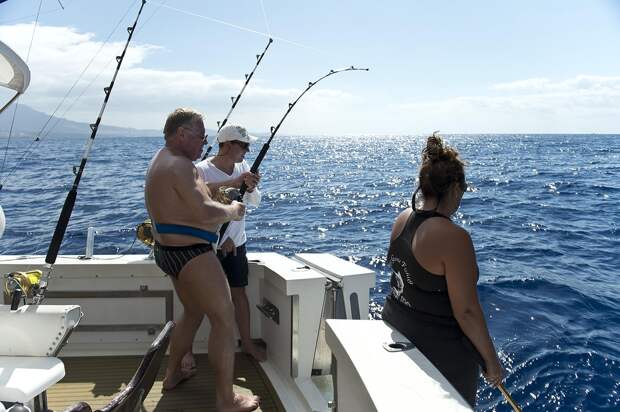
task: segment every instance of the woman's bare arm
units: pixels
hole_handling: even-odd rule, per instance
[[[453,227],[446,239],[444,249],[448,252],[444,258],[445,270],[448,292],[454,315],[461,328],[481,355],[486,365],[487,377],[492,384],[497,385],[501,380],[503,373],[492,341],[489,333],[482,309],[479,302],[476,286],[478,273],[474,248],[469,234],[464,229]]]
[[[399,214],[399,215],[395,221],[392,229],[390,241],[392,241],[398,237],[402,232],[407,221],[407,220],[413,211],[411,208],[408,208]]]

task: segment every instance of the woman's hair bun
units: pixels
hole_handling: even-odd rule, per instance
[[[446,160],[446,153],[443,142],[437,131],[434,131],[432,135],[428,137],[426,146],[422,154],[422,158],[423,162],[429,161],[434,162],[440,160]]]
[[[433,196],[440,197],[449,190],[452,183],[458,183],[464,190],[465,186],[464,164],[456,150],[443,142],[437,131],[427,138],[426,146],[422,152],[422,162],[419,173],[420,189],[425,197]]]

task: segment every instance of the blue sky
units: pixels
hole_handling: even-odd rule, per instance
[[[385,1],[294,1],[248,0],[232,1],[154,0],[147,3],[127,61],[120,74],[103,123],[144,128],[160,128],[167,113],[178,106],[191,106],[205,112],[210,129],[228,112],[230,97],[241,88],[243,76],[254,64],[255,55],[265,47],[267,37],[250,31],[274,35],[276,39],[230,120],[257,132],[265,132],[280,119],[287,105],[307,83],[334,68],[351,65],[370,67],[371,72],[350,72],[328,78],[303,99],[281,129],[283,134],[420,134],[439,129],[445,133],[590,133],[620,133],[620,1]],[[140,2],[136,0],[61,0],[66,10],[61,10],[56,0],[45,0],[31,55],[32,85],[22,101],[38,110],[51,112],[128,8],[133,5],[121,27],[131,23]],[[25,58],[39,0],[9,0],[0,6],[0,38]],[[101,89],[111,78],[111,64],[65,115],[73,120],[93,121],[101,101]],[[127,39],[123,28],[116,31],[76,88],[76,95],[104,68]]]

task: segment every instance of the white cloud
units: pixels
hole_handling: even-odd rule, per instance
[[[620,113],[620,77],[612,77],[581,75],[567,80],[555,80],[544,78],[534,78],[493,85],[490,91],[500,95],[461,96],[430,102],[414,102],[392,106],[395,112],[410,113],[428,130],[441,127],[456,132],[481,132],[578,133],[602,132],[617,133],[619,128],[618,117]]]
[[[553,92],[559,92],[570,93],[583,92],[611,94],[616,94],[620,93],[620,77],[616,76],[612,77],[581,75],[574,78],[560,81],[555,81],[545,78],[535,78],[493,85],[492,89],[500,91],[533,93],[537,94]]]
[[[353,95],[344,91],[319,86],[306,95],[285,123],[281,133],[336,134],[361,133],[426,133],[439,129],[447,133],[506,132],[542,133],[547,132],[618,132],[620,109],[620,76],[579,75],[568,79],[537,77],[496,84],[475,96],[457,96],[435,101],[388,102],[389,97],[378,98],[371,95]],[[164,51],[159,45],[133,43],[124,62],[104,118],[104,124],[144,128],[161,129],[164,117],[177,106],[190,106],[207,113],[207,127],[215,129],[215,120],[221,120],[230,109],[230,96],[236,96],[243,84],[243,79],[195,71],[168,70],[149,66],[146,59]],[[68,100],[69,105],[98,74],[92,86],[65,116],[72,120],[92,122],[99,110],[103,97],[102,89],[109,84],[115,65],[114,57],[124,48],[124,40],[103,45],[94,33],[82,33],[71,27],[40,26],[37,30],[29,64],[32,74],[31,86],[21,101],[38,110],[51,113],[92,57],[103,48]],[[299,89],[273,87],[258,75],[244,93],[241,104],[230,121],[246,125],[253,132],[268,132],[269,126],[275,125],[305,84],[301,84]],[[32,24],[0,25],[0,39],[25,58],[32,31]],[[64,105],[58,114],[64,115]]]
[[[163,50],[154,44],[134,44],[130,46],[117,79],[104,120],[104,124],[143,128],[160,129],[166,115],[174,108],[180,106],[194,107],[207,113],[207,127],[215,128],[215,119],[221,119],[228,112],[231,103],[230,96],[236,96],[243,85],[243,79],[212,75],[196,71],[178,71],[150,68],[145,65],[146,58]],[[62,115],[89,83],[94,83],[65,116],[72,120],[92,122],[103,100],[103,88],[109,84],[116,66],[115,56],[121,52],[126,41],[112,42],[105,45],[92,33],[81,33],[70,27],[38,26],[29,62],[32,76],[31,85],[21,101],[37,110],[51,113],[94,55],[102,49],[57,115]],[[297,96],[301,90],[268,87],[260,78],[254,78],[242,97],[242,108],[235,113],[235,121],[244,123],[250,130],[268,131],[268,126],[284,113],[287,103]],[[32,24],[0,25],[0,38],[25,59],[32,32]],[[344,100],[350,100],[352,96],[342,91],[324,88],[315,90],[304,98],[303,104],[307,107],[322,108],[339,105]],[[303,131],[305,122],[295,115],[296,121],[286,121],[291,130]],[[236,117],[241,110],[244,114]]]

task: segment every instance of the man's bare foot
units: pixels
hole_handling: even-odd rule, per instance
[[[195,375],[195,370],[186,370],[180,369],[171,375],[167,372],[166,376],[162,383],[162,391],[168,391],[173,389],[183,382],[189,379]]]
[[[184,371],[195,371],[197,367],[195,359],[193,353],[190,351],[185,354],[181,361],[181,369]]]
[[[257,396],[251,396],[234,393],[233,401],[231,405],[226,405],[218,404],[217,408],[216,408],[218,412],[246,412],[253,411],[257,409],[260,403],[260,398]]]
[[[246,344],[242,343],[242,348],[243,352],[248,354],[253,357],[256,361],[262,362],[266,361],[267,357],[266,349],[263,347],[254,343],[255,342],[250,342]]]

